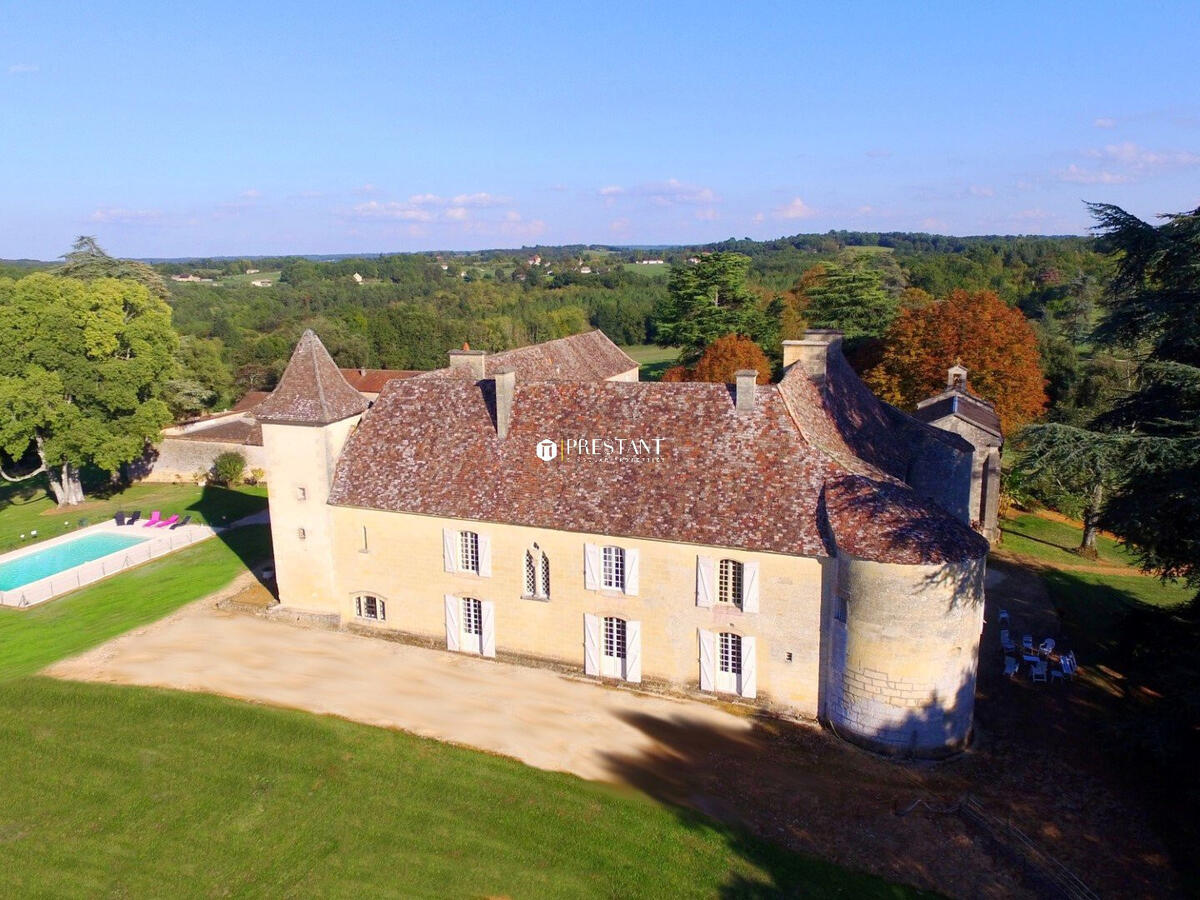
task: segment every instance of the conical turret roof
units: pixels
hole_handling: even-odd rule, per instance
[[[367,401],[344,378],[317,335],[310,329],[303,333],[284,372],[276,389],[257,407],[256,416],[260,422],[309,425],[326,425],[361,413],[367,408]]]

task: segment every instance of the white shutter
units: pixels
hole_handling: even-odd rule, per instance
[[[627,549],[624,551],[625,561],[625,588],[624,593],[629,596],[636,596],[639,591],[639,551],[636,549]]]
[[[711,692],[715,690],[715,632],[699,629],[700,690]]]
[[[712,608],[714,599],[714,576],[715,562],[713,558],[697,555],[696,582],[696,603],[697,607]]]
[[[481,654],[485,657],[495,657],[496,653],[495,638],[495,618],[494,601],[483,601],[481,605],[482,645]]]
[[[492,558],[490,540],[490,536],[483,534],[478,534],[479,574],[482,577],[491,577],[492,573]]]
[[[584,547],[584,564],[585,588],[589,590],[598,590],[600,585],[600,549],[598,545],[586,543]]]
[[[743,563],[743,611],[749,613],[759,613],[759,565],[757,561]]]
[[[453,595],[447,593],[444,597],[445,607],[445,622],[447,650],[458,651],[460,647],[459,608],[459,599]]]
[[[641,636],[641,621],[626,620],[626,645],[625,680],[634,683],[640,683],[642,679]]]
[[[741,636],[741,674],[739,692],[742,697],[752,699],[756,697],[756,639],[753,637]]]
[[[456,561],[457,555],[458,532],[450,529],[443,529],[444,568],[446,572],[454,573],[457,569]]]
[[[585,654],[585,675],[599,675],[599,619],[596,615],[584,614],[585,636],[584,646]]]

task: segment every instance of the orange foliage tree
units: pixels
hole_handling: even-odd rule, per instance
[[[682,366],[675,366],[665,371],[661,380],[668,382],[699,381],[722,383],[734,383],[736,371],[743,369],[754,369],[759,373],[755,383],[764,384],[770,382],[771,364],[757,343],[743,336],[731,334],[714,341],[707,347],[695,366],[690,369]]]
[[[1005,432],[1011,433],[1040,415],[1046,406],[1045,379],[1041,369],[1036,336],[1029,322],[1018,309],[1006,305],[994,292],[956,290],[943,300],[902,309],[884,338],[881,359],[863,374],[864,381],[883,399],[902,408],[913,409],[918,401],[945,389],[947,369],[957,362],[968,369],[968,389],[995,404]]]

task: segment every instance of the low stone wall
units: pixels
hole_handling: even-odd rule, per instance
[[[198,441],[167,436],[158,446],[153,457],[148,459],[141,480],[156,482],[192,482],[198,472],[209,472],[216,457],[226,452],[237,452],[245,458],[247,475],[253,469],[266,469],[265,453],[262,447],[237,443]]]

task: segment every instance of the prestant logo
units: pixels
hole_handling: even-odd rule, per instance
[[[619,437],[572,437],[559,440],[543,439],[535,446],[535,453],[540,460],[550,462],[559,459],[592,460],[610,462],[647,463],[661,461],[664,457],[664,437],[639,438]]]

